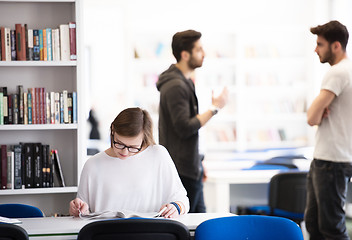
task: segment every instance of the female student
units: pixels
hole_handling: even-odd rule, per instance
[[[96,154],[87,161],[83,168],[78,189],[77,198],[71,201],[69,210],[70,215],[78,216],[79,212],[83,213],[107,211],[123,211],[143,213],[152,212],[158,212],[165,207],[167,208],[160,214],[166,218],[174,218],[189,211],[189,201],[187,193],[182,184],[174,164],[168,152],[163,146],[155,144],[153,137],[152,123],[151,118],[147,111],[139,108],[129,108],[122,111],[111,124],[110,131],[111,146],[103,152]]]

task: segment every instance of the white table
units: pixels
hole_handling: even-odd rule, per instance
[[[28,233],[31,240],[40,239],[40,240],[49,239],[76,239],[77,235],[81,228],[87,224],[97,220],[83,220],[79,218],[71,217],[46,217],[42,218],[19,218],[22,222],[19,226],[23,227]],[[193,236],[195,230],[198,225],[206,220],[214,218],[229,216],[235,216],[234,214],[226,213],[191,213],[178,217],[180,218],[172,219],[182,223],[186,225],[189,229]]]

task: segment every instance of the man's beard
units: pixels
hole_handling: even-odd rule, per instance
[[[198,62],[198,61],[191,56],[190,61],[188,63],[188,67],[194,70],[195,69],[201,67],[203,62],[202,60]]]
[[[325,55],[320,57],[321,64],[322,63],[327,63],[327,62],[331,64],[334,62],[335,58],[335,57],[331,50],[331,46],[329,46],[329,51],[325,53]]]

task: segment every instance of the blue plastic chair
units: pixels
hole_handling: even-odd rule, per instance
[[[3,240],[28,240],[29,238],[28,234],[26,231],[26,230],[19,226],[13,224],[1,223],[0,226],[0,239]]]
[[[240,216],[235,216],[212,219],[206,221],[202,223],[196,228],[195,235],[195,240],[219,240],[217,239],[226,240],[269,240],[303,240],[303,235],[299,226],[294,222],[288,219],[279,217],[255,215],[242,215]]]
[[[13,218],[27,218],[40,217],[44,217],[44,215],[42,211],[38,208],[34,206],[23,204],[0,204],[0,216],[4,217]]]

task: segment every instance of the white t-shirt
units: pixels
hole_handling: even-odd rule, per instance
[[[90,158],[86,163],[82,171],[77,197],[88,203],[91,212],[110,211],[120,211],[124,210],[141,213],[146,212],[158,212],[163,204],[169,203],[173,201],[181,201],[185,207],[187,213],[189,210],[189,199],[180,179],[175,166],[167,150],[162,145],[154,145],[148,147],[143,151],[124,160],[115,157],[111,157],[104,152],[101,152]]]
[[[330,115],[326,118],[324,118],[318,128],[316,136],[316,144],[314,154],[314,158],[337,162],[352,162],[352,60],[344,59],[337,64],[332,66],[325,76],[322,83],[321,89],[325,89],[333,92],[336,96],[329,107],[330,111]]]

